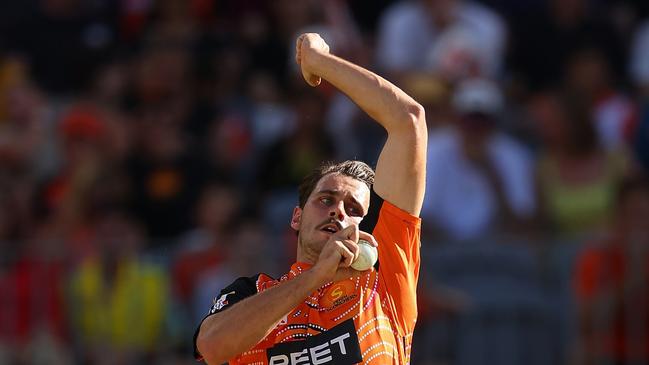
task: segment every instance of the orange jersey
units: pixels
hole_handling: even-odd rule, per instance
[[[359,276],[327,284],[315,291],[283,318],[270,334],[251,349],[229,360],[229,364],[267,364],[271,365],[324,364],[409,364],[411,342],[417,316],[416,294],[420,257],[420,219],[409,214],[393,205],[378,198],[376,204],[380,210],[372,231],[379,244],[379,269],[371,269]],[[210,312],[212,314],[223,310],[242,299],[294,278],[309,269],[310,265],[303,263],[294,263],[289,272],[277,280],[263,274],[250,278],[241,278],[221,292]],[[196,353],[197,360],[202,358]]]

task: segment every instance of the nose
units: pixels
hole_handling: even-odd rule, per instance
[[[332,207],[332,209],[329,214],[329,216],[340,221],[344,221],[345,217],[344,203],[340,201],[340,203]]]

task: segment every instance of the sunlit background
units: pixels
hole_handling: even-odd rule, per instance
[[[649,1],[528,0],[102,0],[23,0],[0,2],[0,364],[192,364],[192,334],[220,289],[236,278],[262,272],[280,276],[295,259],[295,237],[287,223],[297,199],[296,183],[322,160],[357,158],[375,164],[385,133],[345,97],[326,84],[314,89],[306,87],[292,59],[296,35],[306,31],[320,32],[336,54],[377,72],[404,89],[426,107],[429,130],[428,185],[423,213],[422,272],[419,287],[419,320],[413,344],[413,365],[450,365],[649,364],[649,183],[644,174],[649,167]]]

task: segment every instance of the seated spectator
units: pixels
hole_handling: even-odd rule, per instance
[[[117,212],[107,212],[97,223],[95,229],[95,243],[100,254],[86,257],[74,270],[70,278],[68,294],[68,305],[76,341],[79,346],[84,363],[106,363],[105,357],[110,354],[112,364],[129,363],[151,363],[147,360],[159,349],[164,348],[165,320],[169,304],[168,278],[162,266],[143,260],[139,255],[143,242],[142,231],[124,214]]]
[[[503,97],[497,86],[485,80],[468,80],[459,85],[453,97],[453,105],[458,115],[456,124],[431,133],[429,137],[427,171],[429,176],[422,215],[429,226],[433,225],[446,237],[459,240],[475,239],[521,227],[520,223],[532,218],[535,208],[533,182],[533,165],[523,146],[497,129],[497,115],[503,105]]]
[[[597,244],[589,247],[580,254],[577,263],[574,280],[579,319],[579,340],[575,355],[578,364],[610,363],[618,365],[647,363],[649,356],[649,226],[646,221],[649,214],[649,178],[645,176],[637,176],[626,179],[621,183],[617,193],[612,229],[609,236]]]
[[[535,117],[542,142],[542,149],[537,170],[539,202],[544,227],[557,235],[576,237],[601,232],[607,223],[614,198],[614,188],[626,169],[625,155],[606,151],[600,144],[586,103],[579,99],[556,94],[545,94],[537,97],[532,106],[532,113]]]

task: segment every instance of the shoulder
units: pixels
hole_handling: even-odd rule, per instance
[[[398,222],[402,225],[419,226],[421,219],[401,209],[388,201],[385,200],[372,189],[371,191],[370,206],[368,213],[363,219],[360,226],[360,229],[366,232],[374,232],[379,225],[394,225],[389,222]]]
[[[230,306],[238,302],[263,290],[262,287],[268,284],[268,282],[275,281],[269,276],[261,273],[248,277],[239,277],[219,292],[218,296],[214,298],[211,308],[208,315],[214,314],[226,309]]]

